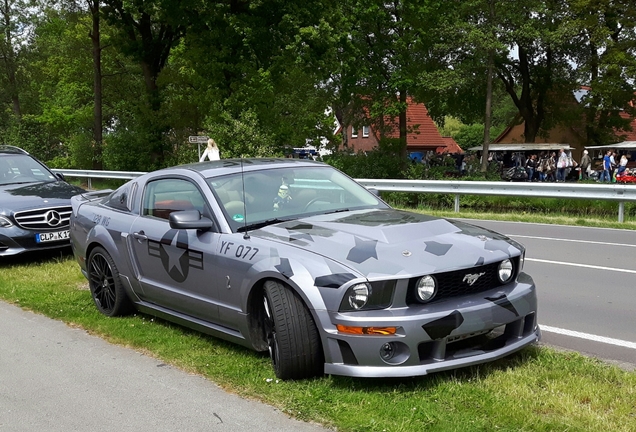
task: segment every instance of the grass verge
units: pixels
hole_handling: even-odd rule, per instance
[[[484,220],[491,220],[548,224],[578,226],[619,229],[636,230],[636,220],[626,220],[622,223],[618,222],[616,217],[613,218],[607,217],[575,216],[557,213],[549,214],[535,214],[521,211],[515,212],[490,213],[467,210],[462,210],[456,213],[452,210],[422,209],[403,208],[401,209],[447,218],[460,218]]]
[[[72,257],[65,255],[53,257],[49,255],[27,260],[0,261],[0,299],[84,329],[109,341],[139,350],[192,373],[201,374],[232,392],[269,403],[296,418],[317,422],[341,431],[586,431],[636,431],[636,373],[625,371],[575,353],[555,351],[547,348],[532,347],[494,363],[412,379],[357,379],[331,377],[295,382],[277,381],[266,356],[245,349],[142,314],[121,318],[108,318],[99,314],[93,304],[85,281]]]

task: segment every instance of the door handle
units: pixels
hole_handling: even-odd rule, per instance
[[[141,242],[147,240],[148,238],[145,234],[143,230],[142,231],[136,232],[133,233],[133,237]]]

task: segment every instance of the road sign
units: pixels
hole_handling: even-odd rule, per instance
[[[189,136],[189,143],[207,143],[209,138],[208,136]]]

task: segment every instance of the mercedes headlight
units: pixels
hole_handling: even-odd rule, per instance
[[[499,264],[498,269],[498,277],[501,283],[505,283],[509,282],[512,277],[513,273],[513,266],[512,262],[508,259],[506,259]]]
[[[417,282],[416,289],[416,293],[418,301],[425,303],[431,300],[435,295],[437,290],[437,286],[436,281],[432,276],[428,275],[421,277]]]
[[[0,217],[0,228],[7,228],[12,226],[13,224],[7,217],[1,216]]]

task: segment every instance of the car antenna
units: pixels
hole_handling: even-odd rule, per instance
[[[247,224],[246,203],[245,186],[244,179],[243,158],[241,155],[240,161],[241,169],[242,191],[243,198],[244,214],[243,218],[244,220],[244,234],[243,238],[247,240],[248,239],[250,238],[248,231]]]

